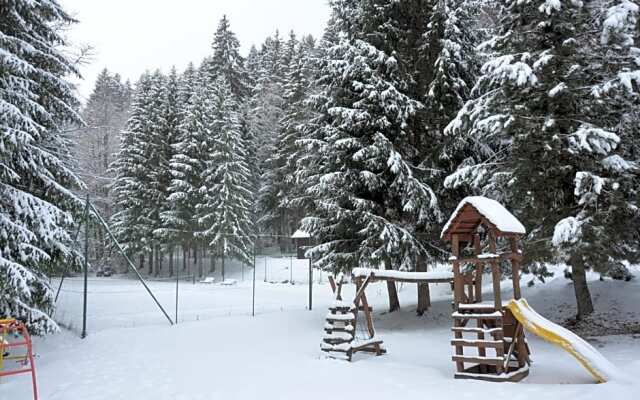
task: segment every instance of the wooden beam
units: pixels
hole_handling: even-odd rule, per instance
[[[516,254],[520,256],[519,258],[512,258],[512,281],[513,285],[514,297],[517,300],[521,298],[520,277],[520,262],[521,256],[518,252],[518,248],[517,239],[511,236],[510,240],[511,250],[512,254]]]
[[[500,279],[501,275],[500,274],[499,265],[496,260],[492,260],[491,263],[493,286],[495,310],[502,310]],[[489,248],[490,252],[495,254],[497,250],[496,236],[494,231],[489,231]]]
[[[482,279],[484,267],[484,262],[475,262],[476,270],[475,275],[475,282],[476,302],[482,302]],[[480,235],[475,233],[474,238],[474,252],[476,256],[480,255],[482,251],[480,240]]]
[[[454,303],[457,311],[458,305],[462,302],[463,296],[463,280],[460,269],[460,263],[457,261],[453,261],[454,285]],[[452,252],[454,257],[458,258],[459,254],[459,239],[457,234],[454,234],[452,240]]]

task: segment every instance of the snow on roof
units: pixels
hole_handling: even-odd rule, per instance
[[[298,239],[309,238],[311,237],[310,234],[300,229],[299,229],[290,237],[293,239]]]
[[[521,234],[525,234],[526,230],[520,221],[497,201],[481,196],[472,196],[466,198],[461,201],[449,220],[442,230],[441,237],[443,237],[463,207],[468,204],[472,206],[499,230],[505,232]]]

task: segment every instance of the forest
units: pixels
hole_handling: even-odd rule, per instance
[[[276,32],[244,54],[227,16],[218,21],[209,55],[181,70],[150,70],[131,83],[107,68],[100,74],[86,103],[80,102],[69,79],[80,73],[61,28],[77,23],[56,1],[8,0],[0,5],[0,313],[27,319],[33,332],[43,334],[58,329],[51,318],[55,299],[48,279],[70,269],[80,270],[83,256],[74,241],[87,195],[110,225],[129,256],[149,275],[173,275],[179,267],[177,259],[195,264],[200,276],[232,259],[253,267],[252,254],[258,236],[288,237],[300,228],[311,235],[315,244],[307,252],[315,266],[336,274],[360,267],[426,272],[432,263],[446,260],[449,255],[440,237],[443,225],[460,200],[471,195],[483,195],[504,204],[526,227],[523,267],[541,280],[549,276],[548,263],[565,263],[567,277],[573,281],[578,319],[595,311],[585,273],[591,270],[620,279],[631,279],[627,266],[640,260],[640,24],[638,2],[627,0],[330,0],[331,17],[321,38],[301,32]],[[95,258],[107,259],[111,243],[100,228],[89,232]],[[214,265],[202,265],[205,253]]]

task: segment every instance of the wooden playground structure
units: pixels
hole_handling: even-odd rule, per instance
[[[356,287],[356,292],[353,302],[347,302],[342,300],[342,287],[344,278],[342,274],[336,279],[330,276],[329,281],[335,297],[327,315],[324,328],[325,332],[321,346],[321,350],[331,357],[351,361],[354,354],[360,351],[381,355],[386,353],[382,340],[376,337],[372,314],[373,310],[367,299],[366,290],[369,284],[382,281],[389,282],[413,283],[426,286],[427,297],[429,294],[428,285],[432,283],[453,283],[453,274],[445,272],[408,272],[388,270],[376,270],[364,268],[357,268],[352,271],[352,279]],[[363,314],[366,330],[358,335],[358,317],[360,310]],[[428,296],[426,302],[430,304]]]
[[[342,275],[336,280],[330,280],[335,299],[327,315],[321,349],[331,357],[352,360],[352,355],[361,350],[379,355],[386,353],[382,340],[375,336],[371,307],[366,296],[366,289],[369,284],[378,281],[405,282],[421,284],[438,283],[450,283],[453,289],[453,338],[451,342],[454,352],[452,358],[456,366],[455,378],[497,381],[518,381],[529,375],[530,351],[524,335],[523,327],[513,315],[501,298],[501,262],[511,262],[514,300],[520,299],[519,268],[522,254],[518,247],[518,242],[525,229],[516,218],[497,202],[483,197],[469,197],[461,202],[442,231],[442,239],[451,243],[453,272],[410,272],[357,268],[352,271],[352,279],[356,287],[356,294],[352,303],[342,300]],[[493,299],[485,301],[482,294],[482,279],[486,265],[490,268],[493,290]],[[366,335],[359,338],[355,337],[359,311],[363,312]],[[498,242],[506,242],[507,251],[498,253]]]
[[[481,197],[470,197],[462,201],[442,231],[442,238],[451,243],[454,286],[453,339],[450,344],[456,349],[452,359],[456,365],[455,378],[497,381],[519,381],[529,374],[530,353],[524,334],[523,326],[518,322],[501,298],[501,277],[500,262],[511,262],[513,297],[517,300],[521,298],[519,271],[522,254],[518,247],[518,242],[525,229],[512,214],[496,201]],[[493,300],[483,301],[482,290],[482,276],[486,264],[490,268],[493,287]],[[507,241],[509,250],[498,253],[498,240]],[[466,248],[472,248],[472,254],[467,256],[462,254]],[[466,273],[461,269],[464,265],[469,269]],[[482,252],[486,245],[488,253]]]

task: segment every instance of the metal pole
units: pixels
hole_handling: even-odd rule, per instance
[[[256,284],[256,254],[255,243],[254,241],[253,252],[253,271],[252,276],[253,274],[252,285],[252,316],[255,316],[255,298],[256,290],[255,292]]]
[[[290,256],[290,284],[293,284],[293,256]]]
[[[309,259],[309,291],[308,296],[309,296],[308,300],[309,306],[309,310],[312,310],[312,300],[313,280],[313,271],[312,266],[311,259]]]
[[[89,230],[89,218],[85,218],[85,234],[84,269],[84,278],[83,301],[83,321],[81,338],[85,338],[87,335],[86,325],[87,315],[87,301],[88,279],[88,250],[89,242],[88,244]],[[87,204],[89,204],[89,195],[87,195],[86,200]]]
[[[267,256],[265,253],[264,268],[264,281],[266,284],[267,280]]]
[[[116,245],[118,249],[127,262],[129,266],[135,273],[142,284],[171,325],[174,323],[165,310],[147,285],[145,281],[139,272],[111,231],[109,227],[102,217],[91,203],[88,204],[102,225],[103,225],[106,231],[110,237]]]
[[[176,268],[176,288],[175,307],[175,324],[179,323],[178,322],[178,314],[179,294],[179,268]]]

